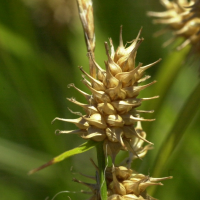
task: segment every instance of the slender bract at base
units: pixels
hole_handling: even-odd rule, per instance
[[[81,145],[80,146],[73,149],[65,152],[54,158],[45,164],[37,168],[30,171],[29,174],[32,174],[53,164],[63,161],[63,160],[68,158],[77,154],[80,154],[85,152],[91,149],[97,145],[98,143],[94,141],[89,141]]]

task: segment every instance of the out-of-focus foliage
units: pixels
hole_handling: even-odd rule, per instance
[[[69,89],[67,85],[72,82],[81,89],[85,89],[81,83],[81,74],[77,66],[82,66],[88,71],[88,63],[82,28],[77,14],[76,6],[70,8],[73,18],[67,23],[60,23],[53,17],[54,11],[48,13],[52,15],[50,23],[37,23],[44,21],[45,9],[40,9],[41,14],[39,19],[35,17],[35,7],[28,6],[21,0],[11,0],[9,1],[0,1],[0,86],[1,90],[0,97],[1,104],[0,109],[1,118],[0,123],[1,130],[0,139],[0,184],[2,200],[12,199],[19,200],[26,199],[30,200],[41,199],[52,199],[59,191],[70,191],[71,193],[64,193],[59,195],[54,199],[68,199],[67,195],[74,199],[87,199],[87,195],[78,192],[83,188],[78,184],[71,181],[73,177],[79,178],[79,172],[91,175],[95,174],[88,157],[95,159],[95,154],[94,150],[73,157],[63,162],[30,176],[27,175],[28,171],[45,163],[65,151],[73,148],[85,142],[76,135],[63,135],[57,136],[53,133],[57,128],[70,130],[75,128],[72,124],[57,122],[52,125],[50,123],[55,117],[74,118],[67,108],[77,112],[79,108],[68,102],[65,97],[74,97],[84,103],[85,99],[73,89]],[[143,161],[138,161],[132,165],[140,172],[151,175],[154,171],[153,166],[159,148],[176,121],[186,101],[198,83],[197,66],[196,62],[184,62],[184,52],[174,52],[170,46],[164,50],[161,46],[167,36],[156,38],[151,37],[160,28],[152,24],[150,19],[146,16],[146,11],[162,9],[157,0],[132,0],[127,1],[105,0],[100,1],[94,0],[94,10],[96,34],[96,49],[95,54],[96,60],[102,67],[105,59],[104,41],[108,41],[108,37],[112,37],[115,46],[118,46],[119,28],[123,24],[123,34],[124,42],[132,40],[137,34],[142,25],[143,27],[142,37],[145,39],[137,53],[137,61],[146,64],[153,62],[159,58],[163,58],[163,61],[147,71],[152,76],[152,80],[157,78],[158,82],[139,95],[145,96],[161,95],[161,100],[154,100],[145,103],[144,107],[151,109],[156,109],[154,114],[145,114],[147,118],[151,118],[155,115],[157,120],[150,125],[146,122],[142,125],[148,136],[148,140],[154,142],[155,148],[147,154]],[[200,108],[195,105],[190,105],[196,107],[195,115],[185,116],[188,120],[192,118],[192,122],[184,132],[182,139],[178,142],[177,147],[168,160],[160,176],[173,175],[174,179],[163,182],[165,186],[156,191],[154,197],[164,200],[173,199],[180,200],[193,199],[199,199],[199,191],[200,177],[199,173],[200,161],[200,141],[199,132]],[[119,160],[124,159],[119,156]]]

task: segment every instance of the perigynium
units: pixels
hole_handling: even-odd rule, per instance
[[[56,133],[61,134],[78,134],[84,139],[97,141],[99,142],[103,141],[103,144],[105,155],[110,155],[114,164],[116,156],[120,150],[125,150],[133,153],[133,155],[139,157],[133,144],[138,138],[152,145],[153,144],[145,139],[146,135],[140,126],[135,127],[137,122],[146,121],[154,121],[154,119],[145,119],[139,116],[142,113],[150,113],[154,111],[150,111],[136,109],[142,104],[143,101],[150,100],[157,98],[159,96],[144,98],[137,98],[141,90],[145,89],[157,81],[154,81],[145,85],[139,85],[151,77],[145,74],[145,71],[160,61],[161,59],[145,66],[141,63],[136,64],[136,57],[137,51],[144,38],[140,38],[141,30],[139,32],[136,38],[132,42],[130,46],[126,47],[124,46],[122,38],[122,28],[121,26],[120,37],[120,43],[115,52],[111,38],[110,41],[110,53],[109,50],[109,46],[107,42],[105,42],[105,48],[108,59],[105,63],[105,69],[101,68],[90,54],[89,57],[90,60],[96,68],[97,74],[97,78],[92,77],[91,75],[84,71],[83,67],[79,67],[83,75],[84,73],[82,83],[91,91],[91,95],[86,93],[77,88],[74,84],[70,84],[69,86],[74,88],[86,98],[88,104],[84,104],[79,102],[73,98],[68,98],[69,101],[82,107],[86,113],[86,114],[72,112],[81,116],[75,119],[66,119],[57,117],[52,121],[58,120],[73,123],[79,128],[76,130],[57,130]],[[148,145],[143,151],[147,151],[149,149]]]
[[[169,40],[164,43],[164,47],[165,46],[171,43],[177,38],[182,37],[180,38],[184,38],[183,42],[179,45],[178,45],[177,49],[180,50],[186,46],[191,44],[191,50],[190,55],[195,54],[199,57],[200,49],[200,1],[198,0],[179,0],[175,1],[175,0],[171,1],[167,0],[160,0],[161,4],[166,8],[166,11],[160,12],[149,12],[147,13],[149,14],[147,15],[158,18],[153,20],[153,23],[158,24],[163,24],[167,25],[166,29],[164,29],[157,34],[157,35],[162,34],[168,31],[171,31],[173,36]]]

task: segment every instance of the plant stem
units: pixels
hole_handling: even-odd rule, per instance
[[[103,147],[103,142],[100,143],[100,144],[96,146],[97,154],[98,166],[99,170],[100,186],[100,192],[101,200],[107,200],[107,187],[105,177],[105,166],[106,162],[105,161],[105,157]]]

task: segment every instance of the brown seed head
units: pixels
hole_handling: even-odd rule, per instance
[[[148,111],[137,111],[137,107],[141,105],[143,101],[153,99],[158,97],[144,98],[137,98],[140,91],[155,83],[155,81],[145,85],[138,85],[149,78],[149,76],[144,77],[144,71],[160,61],[160,59],[153,63],[145,66],[141,63],[137,64],[135,60],[137,51],[143,39],[140,38],[141,30],[139,32],[135,40],[133,40],[130,46],[125,48],[122,39],[122,29],[121,27],[120,36],[120,44],[116,51],[114,51],[114,47],[111,39],[110,38],[111,52],[109,54],[109,46],[105,41],[105,49],[108,60],[105,63],[105,71],[97,64],[92,55],[89,55],[90,62],[97,69],[97,78],[84,71],[82,67],[79,67],[81,71],[84,75],[82,80],[85,86],[91,91],[92,95],[87,94],[74,86],[74,84],[70,84],[69,86],[74,88],[84,96],[87,100],[88,104],[81,103],[72,98],[68,98],[69,101],[85,109],[86,115],[78,114],[82,116],[77,119],[68,119],[56,118],[54,119],[73,123],[80,129],[77,131],[71,131],[72,133],[76,133],[85,139],[89,139],[97,141],[104,141],[104,151],[106,156],[110,155],[114,163],[117,153],[121,150],[125,150],[131,152],[133,158],[143,157],[150,148],[150,146],[142,147],[142,143],[146,142],[153,144],[146,140],[146,134],[142,129],[140,122],[143,121],[152,121],[155,119],[143,119],[139,114],[143,112],[150,112]],[[71,133],[68,131],[61,131],[58,133]]]
[[[171,179],[172,177],[157,178],[153,178],[136,172],[123,166],[118,166],[120,167],[110,167],[106,168],[105,179],[107,185],[108,191],[107,196],[108,194],[108,200],[137,200],[154,199],[154,198],[149,196],[147,193],[146,188],[152,185],[163,185],[162,183],[157,181],[162,181],[167,179]],[[97,197],[97,192],[99,191],[99,187],[98,184],[91,184],[79,181],[75,179],[76,182],[83,184],[87,186],[92,190],[93,196],[95,200],[99,200]]]

